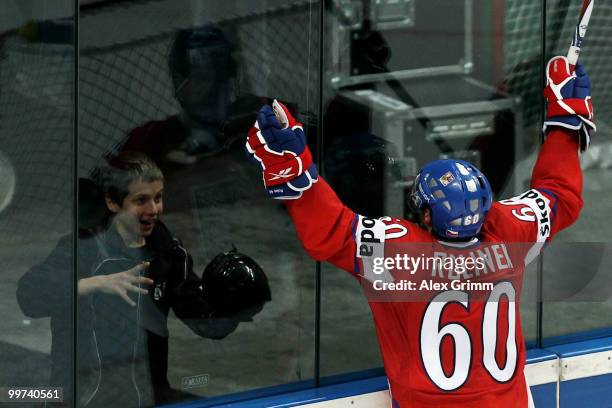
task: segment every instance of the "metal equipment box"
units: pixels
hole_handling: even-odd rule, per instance
[[[328,107],[329,117],[325,126],[326,142],[332,145],[335,137],[349,138],[354,135],[366,132],[390,142],[397,154],[402,177],[385,177],[382,197],[371,197],[382,202],[373,215],[407,216],[408,211],[406,193],[411,186],[413,177],[421,166],[430,161],[442,158],[457,158],[469,161],[481,168],[488,178],[496,195],[516,189],[513,183],[512,170],[520,148],[516,136],[520,120],[515,100],[491,87],[466,75],[443,75],[439,76],[399,80],[382,78],[350,89],[340,90]],[[350,129],[343,128],[348,121]]]

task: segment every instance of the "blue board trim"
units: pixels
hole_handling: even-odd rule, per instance
[[[323,387],[313,388],[314,380],[305,381],[264,388],[251,391],[170,405],[166,407],[185,408],[231,407],[238,408],[279,408],[294,407],[300,405],[331,400],[382,391],[388,388],[387,378],[380,374],[384,372],[381,368],[331,376],[322,379]],[[553,346],[545,349],[527,349],[527,365],[555,359],[559,357],[564,358],[605,351],[612,350],[612,337],[603,338]],[[533,391],[542,391],[550,389],[537,386],[541,388],[534,387]],[[371,377],[363,379],[364,375]]]
[[[526,353],[526,358],[527,364],[530,364],[557,359],[558,355],[549,350],[539,349],[528,349]]]
[[[389,389],[386,376],[379,376],[356,380],[355,378],[383,372],[382,368],[337,375],[324,378],[322,382],[335,383],[330,385],[325,385],[318,388],[308,388],[296,391],[297,386],[312,387],[313,382],[301,383],[297,385],[289,384],[222,396],[164,406],[170,408],[194,408],[231,407],[268,408],[273,407],[277,408],[292,407],[305,404],[332,400],[381,391]],[[534,349],[528,351],[528,364],[557,358],[555,354],[545,350],[538,350]],[[346,381],[337,383],[342,380]]]
[[[590,340],[547,347],[547,350],[556,353],[559,357],[564,358],[577,356],[604,351],[612,350],[612,337],[608,337],[604,338]]]
[[[340,374],[323,377],[321,378],[320,383],[323,386],[331,385],[335,384],[351,382],[352,381],[372,378],[385,376],[384,368],[380,367],[381,368],[376,368],[360,371]]]
[[[610,407],[611,401],[610,390],[612,387],[612,375],[601,375],[591,377],[561,382],[559,389],[560,401],[562,401],[561,407],[577,407],[600,408],[606,408]]]
[[[531,391],[533,398],[535,407],[540,408],[557,408],[556,400],[557,388],[557,382],[549,383],[529,387]]]
[[[279,395],[275,395],[262,398],[258,398],[254,395],[250,398],[245,398],[250,392],[241,393],[243,398],[238,401],[229,397],[234,395],[198,400],[190,402],[170,405],[165,407],[195,408],[208,407],[236,407],[265,408],[276,407],[274,408],[288,407],[348,397],[380,391],[388,388],[387,380],[385,376],[361,380],[315,388]],[[259,391],[270,390],[268,388]]]
[[[551,346],[563,345],[563,344],[580,342],[590,340],[600,339],[601,338],[612,337],[612,327],[606,328],[595,329],[588,331],[581,332],[551,337],[544,337],[542,340],[542,348],[551,348]]]
[[[169,408],[187,407],[191,408],[200,407],[208,407],[225,406],[229,404],[240,403],[244,403],[251,400],[266,397],[278,397],[284,395],[290,395],[297,392],[313,390],[315,385],[314,379],[305,381],[296,382],[252,390],[213,397],[184,402],[165,405],[163,406]]]

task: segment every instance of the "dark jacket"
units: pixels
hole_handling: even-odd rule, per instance
[[[198,335],[210,338],[223,338],[236,328],[237,323],[210,318],[210,307],[202,300],[200,281],[193,271],[193,261],[178,239],[174,237],[160,221],[146,240],[146,246],[140,249],[127,248],[114,226],[98,234],[86,234],[77,240],[77,279],[125,271],[144,261],[151,262],[144,275],[154,280],[147,295],[127,292],[138,306],[132,307],[119,296],[96,292],[90,295],[77,297],[77,350],[73,355],[73,337],[75,333],[73,322],[73,284],[75,275],[73,271],[73,236],[65,236],[45,261],[28,271],[19,281],[17,299],[22,310],[28,317],[51,317],[52,345],[52,385],[63,386],[65,395],[70,395],[73,369],[71,357],[77,357],[77,396],[79,406],[147,406],[176,400],[180,394],[171,389],[167,380],[168,358],[168,337],[167,316],[170,309]]]

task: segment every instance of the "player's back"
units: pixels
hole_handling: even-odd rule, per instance
[[[465,243],[447,243],[435,240],[431,234],[415,225],[403,221],[396,225],[389,219],[387,231],[404,226],[407,232],[404,236],[385,241],[385,257],[393,259],[400,253],[420,258],[424,267],[411,273],[390,273],[395,283],[413,281],[411,289],[406,283],[398,289],[389,289],[386,294],[369,297],[387,375],[390,381],[392,396],[399,407],[442,407],[473,406],[476,402],[485,406],[528,407],[528,392],[523,373],[525,358],[524,340],[520,323],[519,303],[526,245],[498,241],[501,234],[490,234],[484,231],[479,238]],[[471,265],[457,268],[457,259],[473,259]],[[367,295],[372,293],[368,288],[372,280],[361,280]]]
[[[582,178],[576,150],[578,145],[572,132],[551,131],[541,150],[533,172],[532,189],[516,197],[493,204],[478,235],[479,241],[471,243],[490,253],[489,262],[511,259],[512,267],[504,269],[504,273],[492,273],[479,280],[489,279],[493,286],[483,291],[467,288],[427,289],[429,297],[398,301],[394,294],[391,301],[383,301],[377,296],[368,298],[372,310],[384,362],[394,399],[401,408],[475,406],[528,407],[528,393],[523,374],[525,354],[518,304],[524,265],[536,257],[547,240],[576,220],[582,206],[581,192]],[[374,219],[357,214],[342,204],[323,178],[319,179],[300,199],[286,203],[301,241],[312,258],[331,263],[357,277],[367,277],[377,253],[384,257],[392,246],[421,243],[430,244],[437,242],[431,233],[407,221],[389,218]],[[452,243],[440,244],[453,248]],[[362,283],[371,281],[361,278]]]

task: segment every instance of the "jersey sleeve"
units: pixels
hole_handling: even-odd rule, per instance
[[[578,218],[582,205],[582,175],[578,153],[578,138],[569,130],[557,128],[550,131],[545,142],[542,146],[532,174],[531,189],[515,197],[494,203],[487,217],[483,228],[484,232],[504,242],[537,243],[530,252],[529,261],[535,257],[544,244],[552,239],[555,234],[574,223]]]
[[[370,264],[366,259],[384,255],[384,245],[386,240],[398,238],[407,234],[408,228],[406,222],[388,217],[372,218],[357,214],[343,204],[331,188],[323,178],[319,177],[318,181],[297,200],[287,200],[286,205],[295,226],[299,238],[307,253],[313,258],[320,261],[326,261],[357,276],[363,267]]]
[[[318,181],[297,200],[287,200],[286,205],[294,224],[299,238],[307,253],[313,258],[320,261],[327,261],[342,269],[354,273],[356,272],[354,258],[356,247],[354,236],[358,216],[350,209],[343,205],[335,193],[323,178],[319,177]]]

